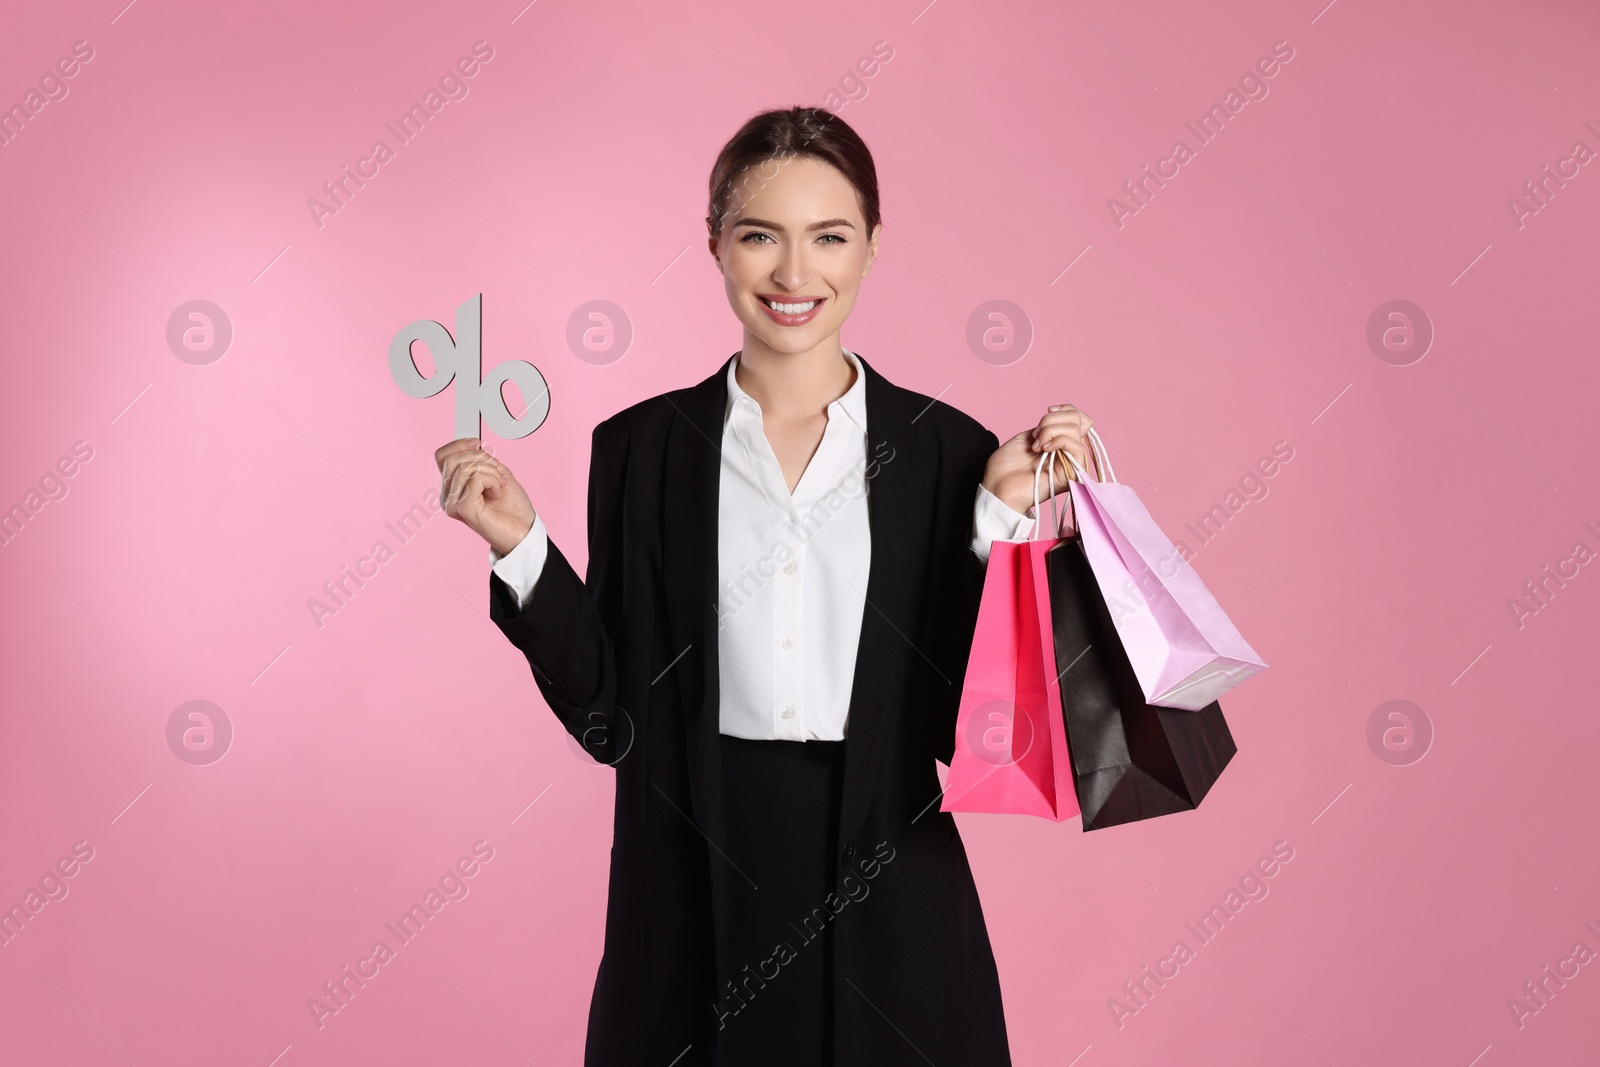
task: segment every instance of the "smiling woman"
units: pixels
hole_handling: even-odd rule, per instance
[[[748,330],[763,319],[785,330],[757,332],[762,341],[787,349],[837,332],[853,307],[862,280],[867,276],[877,252],[881,218],[875,165],[866,146],[843,121],[823,112],[795,108],[786,124],[751,120],[722,150],[710,176],[711,202],[707,221],[709,249],[723,271],[729,301]],[[787,331],[816,324],[796,337]]]
[[[526,658],[546,703],[589,756],[616,769],[616,811],[603,953],[589,1010],[586,1065],[870,1065],[909,1062],[999,1065],[1010,1063],[999,979],[972,873],[952,815],[938,809],[937,760],[952,760],[956,715],[991,541],[1026,534],[1036,454],[1062,448],[1086,457],[1087,416],[1063,404],[1005,442],[958,409],[890,382],[840,338],[872,267],[882,226],[874,160],[857,133],[825,109],[799,107],[756,114],[721,150],[710,177],[707,246],[743,335],[741,347],[698,384],[641,400],[596,426],[591,439],[587,575],[580,579],[510,470],[467,437],[438,448],[446,512],[478,532],[491,547],[490,617]],[[867,856],[887,857],[869,896],[849,894]],[[775,945],[794,946],[775,972]],[[824,907],[811,936],[797,929]]]

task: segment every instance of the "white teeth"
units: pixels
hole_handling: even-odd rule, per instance
[[[814,300],[801,304],[786,304],[778,303],[762,298],[767,305],[777,311],[784,314],[802,314],[814,308],[818,302]]]

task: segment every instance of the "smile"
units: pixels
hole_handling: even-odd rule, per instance
[[[778,301],[765,296],[758,296],[760,303],[771,319],[781,325],[790,326],[800,326],[812,320],[826,299],[822,297],[793,301]]]

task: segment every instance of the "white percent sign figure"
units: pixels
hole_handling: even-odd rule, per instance
[[[539,370],[529,362],[514,360],[501,363],[482,378],[482,293],[457,306],[455,337],[439,322],[421,318],[411,323],[394,336],[389,348],[389,364],[393,379],[407,395],[417,398],[434,397],[456,381],[455,438],[480,437],[480,415],[498,437],[517,440],[534,432],[548,416],[550,405],[548,385]],[[410,349],[415,341],[423,341],[434,359],[434,375],[423,378],[415,363]],[[501,388],[507,380],[515,383],[528,403],[521,417],[511,415]]]

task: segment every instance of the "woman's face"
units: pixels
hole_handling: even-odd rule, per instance
[[[875,256],[879,227],[869,235],[854,187],[836,167],[810,157],[793,157],[750,168],[736,181],[721,232],[711,238],[711,250],[723,274],[729,303],[745,328],[746,348],[758,344],[778,353],[801,354],[836,339]]]

